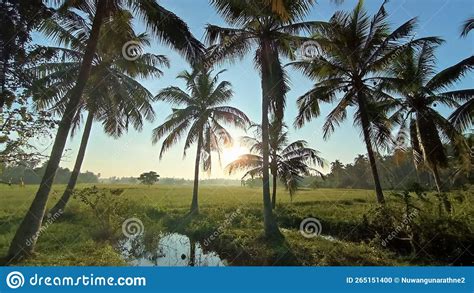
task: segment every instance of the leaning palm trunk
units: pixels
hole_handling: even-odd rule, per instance
[[[271,79],[271,62],[270,58],[274,53],[268,40],[262,40],[262,50],[261,54],[262,66],[262,121],[261,126],[262,130],[262,169],[263,191],[263,207],[265,236],[269,238],[281,238],[282,234],[279,230],[276,220],[273,214],[270,193],[269,162],[269,118],[270,94],[272,85],[268,83]]]
[[[49,216],[53,216],[59,214],[63,212],[72,194],[76,184],[81,168],[85,155],[86,150],[93,122],[94,115],[91,110],[88,115],[84,129],[84,132],[82,137],[80,147],[77,156],[73,171],[71,174],[67,187],[59,201],[56,204],[49,212]]]
[[[431,168],[433,173],[435,183],[438,193],[441,193],[442,189],[442,183],[440,178],[438,169],[436,165],[435,165]]]
[[[417,117],[416,123],[419,136],[424,159],[427,163],[431,170],[434,178],[436,187],[438,192],[441,192],[442,188],[442,183],[439,174],[439,168],[448,167],[447,157],[445,152],[435,124],[431,119],[427,118],[428,115],[424,114],[422,111]]]
[[[385,203],[385,201],[379,178],[379,176],[372,145],[370,134],[370,124],[365,103],[362,96],[358,96],[358,100],[360,112],[362,128],[363,129],[364,141],[365,141],[372,173],[374,181],[375,188],[377,200],[378,203],[381,204]]]
[[[198,197],[199,177],[200,165],[202,146],[202,132],[199,136],[197,146],[197,150],[196,154],[195,163],[193,193],[191,208],[190,213],[193,214],[198,214],[199,212],[198,201]]]
[[[62,156],[72,122],[73,117],[76,111],[89,76],[99,37],[100,29],[106,14],[106,0],[99,0],[93,22],[91,32],[86,48],[77,81],[60,122],[49,160],[39,188],[33,201],[28,211],[20,225],[10,245],[8,256],[9,261],[17,260],[30,255],[33,253],[40,229],[52,184]]]

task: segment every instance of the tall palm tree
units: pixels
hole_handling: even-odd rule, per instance
[[[381,204],[385,201],[380,182],[374,151],[374,140],[378,144],[389,138],[388,120],[385,115],[384,104],[389,102],[390,98],[378,91],[378,83],[385,79],[381,74],[389,65],[391,60],[407,47],[417,45],[424,41],[439,42],[437,38],[410,39],[417,19],[411,19],[391,32],[387,21],[388,15],[385,9],[385,1],[372,18],[368,16],[363,7],[363,1],[359,1],[357,5],[352,12],[336,12],[327,24],[319,27],[312,39],[320,45],[320,55],[312,60],[305,60],[292,63],[295,67],[301,69],[304,73],[317,82],[315,87],[298,99],[299,113],[294,125],[300,127],[320,113],[319,102],[329,103],[337,101],[337,104],[327,117],[323,126],[324,138],[327,139],[341,122],[347,118],[347,109],[353,105],[356,109],[354,117],[355,124],[362,128],[362,134],[366,145],[372,173],[374,179],[377,201]],[[340,99],[338,93],[343,94]]]
[[[409,50],[397,58],[392,64],[390,72],[394,78],[383,83],[382,87],[387,91],[397,93],[400,97],[394,105],[397,109],[392,118],[400,123],[399,137],[409,132],[412,149],[417,167],[422,162],[426,163],[431,170],[433,174],[438,192],[442,191],[442,184],[439,174],[439,168],[448,167],[448,158],[440,134],[449,139],[460,154],[467,154],[467,147],[463,136],[435,108],[439,104],[454,108],[459,107],[461,103],[474,100],[474,89],[448,90],[470,70],[474,68],[474,55],[442,71],[435,73],[436,60],[434,54],[435,45],[427,43],[418,50]]]
[[[167,10],[154,1],[150,0],[139,0],[135,1],[123,0],[101,0],[93,1],[83,0],[73,1],[55,1],[62,4],[57,15],[66,14],[75,9],[94,15],[91,27],[91,32],[87,39],[83,58],[75,86],[72,90],[60,122],[47,166],[38,190],[29,209],[16,232],[9,249],[8,259],[12,261],[20,259],[29,255],[34,251],[37,235],[43,219],[52,184],[65,146],[77,107],[81,100],[91,69],[102,25],[106,22],[108,17],[126,8],[136,13],[145,23],[147,27],[157,39],[175,49],[191,61],[198,59],[202,53],[203,47],[199,41],[195,39],[184,22],[173,13]],[[67,25],[72,27],[81,23],[81,19],[73,22],[68,22]],[[45,33],[54,39],[57,34],[53,30]],[[31,245],[25,245],[30,240]]]
[[[287,127],[277,121],[273,121],[270,125],[270,171],[273,180],[272,199],[272,209],[276,207],[277,182],[279,178],[292,197],[297,189],[299,183],[303,178],[303,176],[310,176],[316,173],[323,177],[322,173],[310,166],[315,165],[324,167],[324,160],[319,156],[319,152],[307,146],[309,144],[304,140],[298,140],[291,143],[288,142],[288,136]],[[231,174],[241,170],[247,171],[242,177],[242,181],[248,177],[262,176],[263,170],[261,127],[258,125],[252,125],[255,130],[255,137],[245,136],[241,138],[242,143],[249,147],[250,153],[242,155],[237,159],[226,166],[226,170]]]
[[[116,42],[120,44],[132,40],[141,47],[149,45],[150,41],[145,34],[135,35],[131,26],[132,15],[126,10],[121,13],[117,13],[111,21],[104,25],[104,30],[97,47],[97,53],[94,59],[90,77],[81,101],[74,119],[73,134],[80,124],[82,111],[87,111],[88,113],[76,161],[65,191],[60,199],[49,212],[50,216],[64,210],[71,196],[79,175],[94,119],[102,122],[106,133],[114,137],[119,137],[127,130],[130,123],[136,130],[141,130],[144,118],[152,123],[154,119],[154,112],[151,104],[155,97],[135,79],[139,78],[159,77],[163,72],[156,66],[161,65],[169,66],[168,61],[165,56],[150,54],[141,54],[131,60],[124,55],[120,46],[110,46]],[[31,89],[37,101],[39,108],[51,108],[60,114],[67,102],[69,90],[73,86],[83,55],[82,51],[85,45],[81,37],[90,33],[88,26],[73,30],[66,29],[61,31],[62,39],[70,39],[70,48],[56,47],[45,47],[37,49],[45,55],[57,55],[59,60],[52,60],[31,70],[37,78]],[[62,27],[60,23],[51,21],[50,26]],[[74,17],[81,17],[74,13]]]
[[[474,18],[469,18],[463,23],[462,27],[461,36],[463,37],[467,37],[467,36],[472,29],[474,29]]]
[[[315,1],[311,0],[282,0],[286,9],[287,15],[283,15],[274,12],[272,5],[267,1],[259,1],[211,0],[212,4],[217,10],[232,27],[225,28],[214,25],[207,25],[207,39],[210,44],[216,45],[216,51],[215,55],[224,59],[241,58],[250,52],[252,48],[256,48],[254,60],[255,65],[261,76],[262,97],[261,112],[261,121],[263,146],[262,150],[263,168],[262,174],[263,184],[263,208],[265,235],[269,238],[281,238],[282,236],[272,211],[270,192],[269,163],[269,109],[273,112],[276,118],[282,122],[285,105],[285,97],[288,90],[287,77],[281,62],[280,56],[295,58],[294,50],[292,50],[292,42],[301,43],[304,38],[298,38],[293,35],[303,32],[309,32],[319,22],[300,22],[308,13]]]
[[[212,152],[220,153],[222,146],[232,144],[232,137],[223,125],[227,124],[240,128],[245,128],[249,125],[250,121],[244,113],[236,108],[223,105],[231,99],[233,94],[230,83],[226,81],[219,82],[219,73],[214,76],[210,75],[212,71],[196,70],[192,72],[184,71],[178,77],[186,82],[187,92],[174,86],[163,89],[157,96],[158,100],[165,101],[177,106],[184,106],[184,108],[174,109],[172,113],[163,124],[153,130],[153,143],[155,144],[162,138],[166,136],[162,143],[160,154],[160,160],[166,151],[172,147],[187,131],[184,149],[184,156],[193,143],[197,143],[195,162],[193,194],[190,213],[199,214],[198,197],[199,175],[201,164],[204,171],[210,172],[212,163]]]

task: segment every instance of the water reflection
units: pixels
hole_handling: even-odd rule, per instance
[[[225,261],[221,259],[217,253],[213,252],[205,252],[199,243],[182,234],[174,233],[161,235],[157,239],[153,239],[146,241],[143,236],[128,238],[119,243],[120,250],[125,259],[133,266],[226,266]]]

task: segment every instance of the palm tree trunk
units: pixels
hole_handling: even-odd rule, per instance
[[[271,173],[273,181],[272,188],[273,186],[272,195],[272,209],[275,209],[276,207],[276,202],[277,184],[277,174],[276,157],[277,157],[275,153],[273,152],[272,156],[272,160],[270,164],[271,166]]]
[[[202,142],[202,133],[199,134],[199,135],[197,147],[197,151],[195,161],[194,180],[192,201],[190,213],[193,214],[199,214],[198,199],[199,175],[200,167],[201,154]]]
[[[19,227],[10,245],[8,256],[9,261],[14,261],[28,256],[32,254],[37,240],[44,215],[49,195],[54,179],[57,170],[62,156],[74,115],[81,99],[82,94],[89,76],[99,37],[100,29],[106,14],[106,4],[107,0],[98,0],[96,12],[93,22],[90,36],[85,51],[77,81],[60,122],[49,160],[46,167],[41,183],[34,199],[29,209]]]
[[[276,238],[274,239],[282,238],[282,234],[279,230],[277,223],[272,210],[272,204],[270,195],[269,164],[269,118],[268,118],[270,102],[270,94],[272,85],[269,84],[270,79],[271,62],[270,57],[273,52],[272,51],[269,41],[263,39],[262,44],[263,49],[261,53],[262,67],[262,121],[261,125],[262,129],[262,163],[263,171],[262,169],[263,191],[263,206],[264,222],[265,236],[268,238]]]
[[[275,209],[276,207],[276,200],[277,184],[277,178],[274,174],[273,176],[273,182],[272,199],[272,209]]]
[[[266,237],[271,238],[278,238],[282,236],[279,230],[274,216],[272,210],[272,205],[270,196],[269,163],[269,124],[268,115],[269,99],[264,95],[262,98],[263,102],[262,103],[262,154],[263,162],[262,166],[263,168],[262,172],[263,186],[264,224]]]
[[[196,243],[195,241],[190,239],[190,248],[189,263],[188,261],[189,266],[194,267],[196,264]]]
[[[440,178],[439,173],[437,166],[438,165],[434,165],[432,168],[433,175],[434,177],[435,183],[438,193],[441,193],[442,189],[442,183]]]
[[[89,111],[84,129],[83,135],[81,141],[80,147],[77,155],[73,171],[69,179],[67,187],[59,201],[56,204],[49,212],[49,216],[53,216],[63,212],[72,194],[76,184],[81,168],[84,159],[87,146],[93,122],[94,115],[93,111]]]
[[[361,118],[361,122],[363,130],[364,138],[367,150],[372,173],[374,181],[377,200],[378,204],[384,204],[385,201],[380,181],[377,167],[374,153],[370,136],[370,124],[366,107],[363,98],[359,94],[358,99],[359,109]]]

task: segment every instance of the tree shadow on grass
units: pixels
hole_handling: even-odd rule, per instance
[[[188,232],[186,228],[195,220],[198,220],[203,218],[200,214],[186,213],[185,215],[175,214],[168,214],[164,219],[164,223],[167,228],[170,232],[176,232],[180,233],[185,234]]]
[[[276,241],[270,241],[263,236],[254,238],[253,241],[245,246],[237,240],[237,241],[229,235],[225,235],[217,240],[210,243],[209,248],[215,251],[223,258],[227,261],[229,266],[300,266],[301,262],[293,252],[286,240]]]
[[[261,240],[257,239],[257,241],[262,243],[265,247],[267,251],[269,251],[267,259],[262,259],[263,265],[270,266],[297,266],[301,265],[301,263],[296,256],[292,250],[290,245],[282,234],[282,238],[276,238],[270,239],[266,238],[262,235],[260,238]]]

